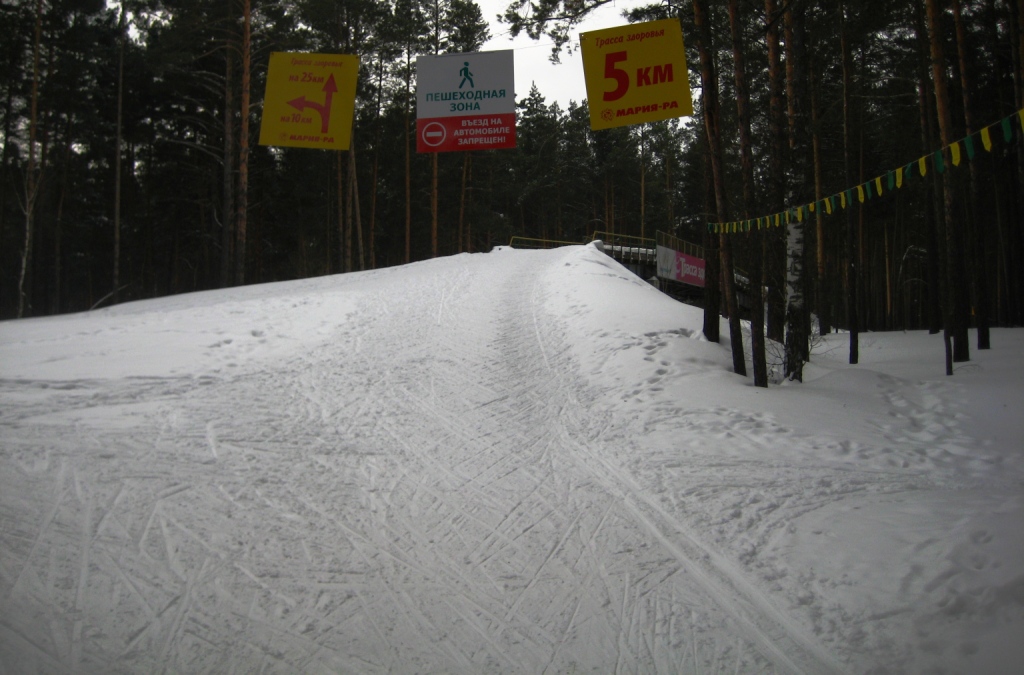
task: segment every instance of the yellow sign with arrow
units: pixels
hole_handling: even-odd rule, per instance
[[[359,56],[323,54],[273,52],[270,58],[259,141],[261,145],[346,150],[350,147],[356,85],[359,65]]]

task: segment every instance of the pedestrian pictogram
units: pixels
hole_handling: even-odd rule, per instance
[[[464,67],[460,70],[460,74],[463,78],[459,85],[459,89],[462,89],[463,85],[468,81],[470,88],[474,88],[474,82],[473,84],[472,74],[469,68],[469,61],[464,62]]]

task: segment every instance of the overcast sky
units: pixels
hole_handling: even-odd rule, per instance
[[[582,62],[578,49],[579,45],[578,33],[608,28],[628,23],[621,15],[625,10],[651,3],[651,0],[616,0],[594,11],[583,24],[573,31],[572,47],[573,53],[569,54],[563,49],[560,64],[556,65],[549,61],[552,44],[549,39],[534,41],[523,33],[513,41],[506,24],[498,22],[496,16],[504,12],[510,0],[477,0],[485,19],[489,21],[492,37],[481,50],[515,49],[515,84],[517,100],[529,95],[531,84],[535,83],[549,104],[557,100],[564,111],[572,99],[578,103],[587,97]]]

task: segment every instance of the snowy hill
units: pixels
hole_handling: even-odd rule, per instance
[[[497,250],[370,272],[172,297],[77,315],[0,323],[0,672],[533,673],[547,672],[1012,673],[1024,659],[1024,330],[994,330],[993,347],[945,378],[941,337],[921,333],[863,334],[860,366],[845,365],[846,337],[832,336],[816,346],[804,384],[758,389],[730,371],[729,347],[703,341],[701,312],[667,298],[590,246],[544,251]]]

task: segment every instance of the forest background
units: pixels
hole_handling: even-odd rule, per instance
[[[490,37],[488,22],[473,0],[140,0],[108,5],[104,0],[6,0],[0,7],[0,173],[0,318],[45,315],[176,293],[376,268],[506,244],[513,235],[582,243],[595,231],[648,238],[659,230],[706,247],[716,306],[721,262],[764,280],[767,334],[781,343],[794,290],[807,299],[802,321],[825,333],[834,327],[873,330],[1021,324],[1024,319],[1024,136],[1022,124],[993,128],[991,149],[983,149],[979,131],[1024,109],[1024,13],[1021,0],[792,0],[672,0],[629,11],[622,23],[679,16],[686,39],[696,111],[695,117],[596,132],[590,130],[587,102],[549,103],[537,88],[519,97],[517,149],[429,155],[415,153],[415,60],[418,55],[475,51]],[[256,146],[268,57],[273,50],[357,54],[361,59],[352,150],[337,152]],[[745,228],[725,235],[709,231],[708,222],[753,220],[865,184],[928,156],[930,172],[907,172],[903,187],[801,221],[799,260],[793,260],[792,227]],[[512,32],[551,37],[556,51],[566,44],[579,19],[608,0],[510,0],[504,19]],[[953,170],[948,145],[973,138],[970,158]]]

